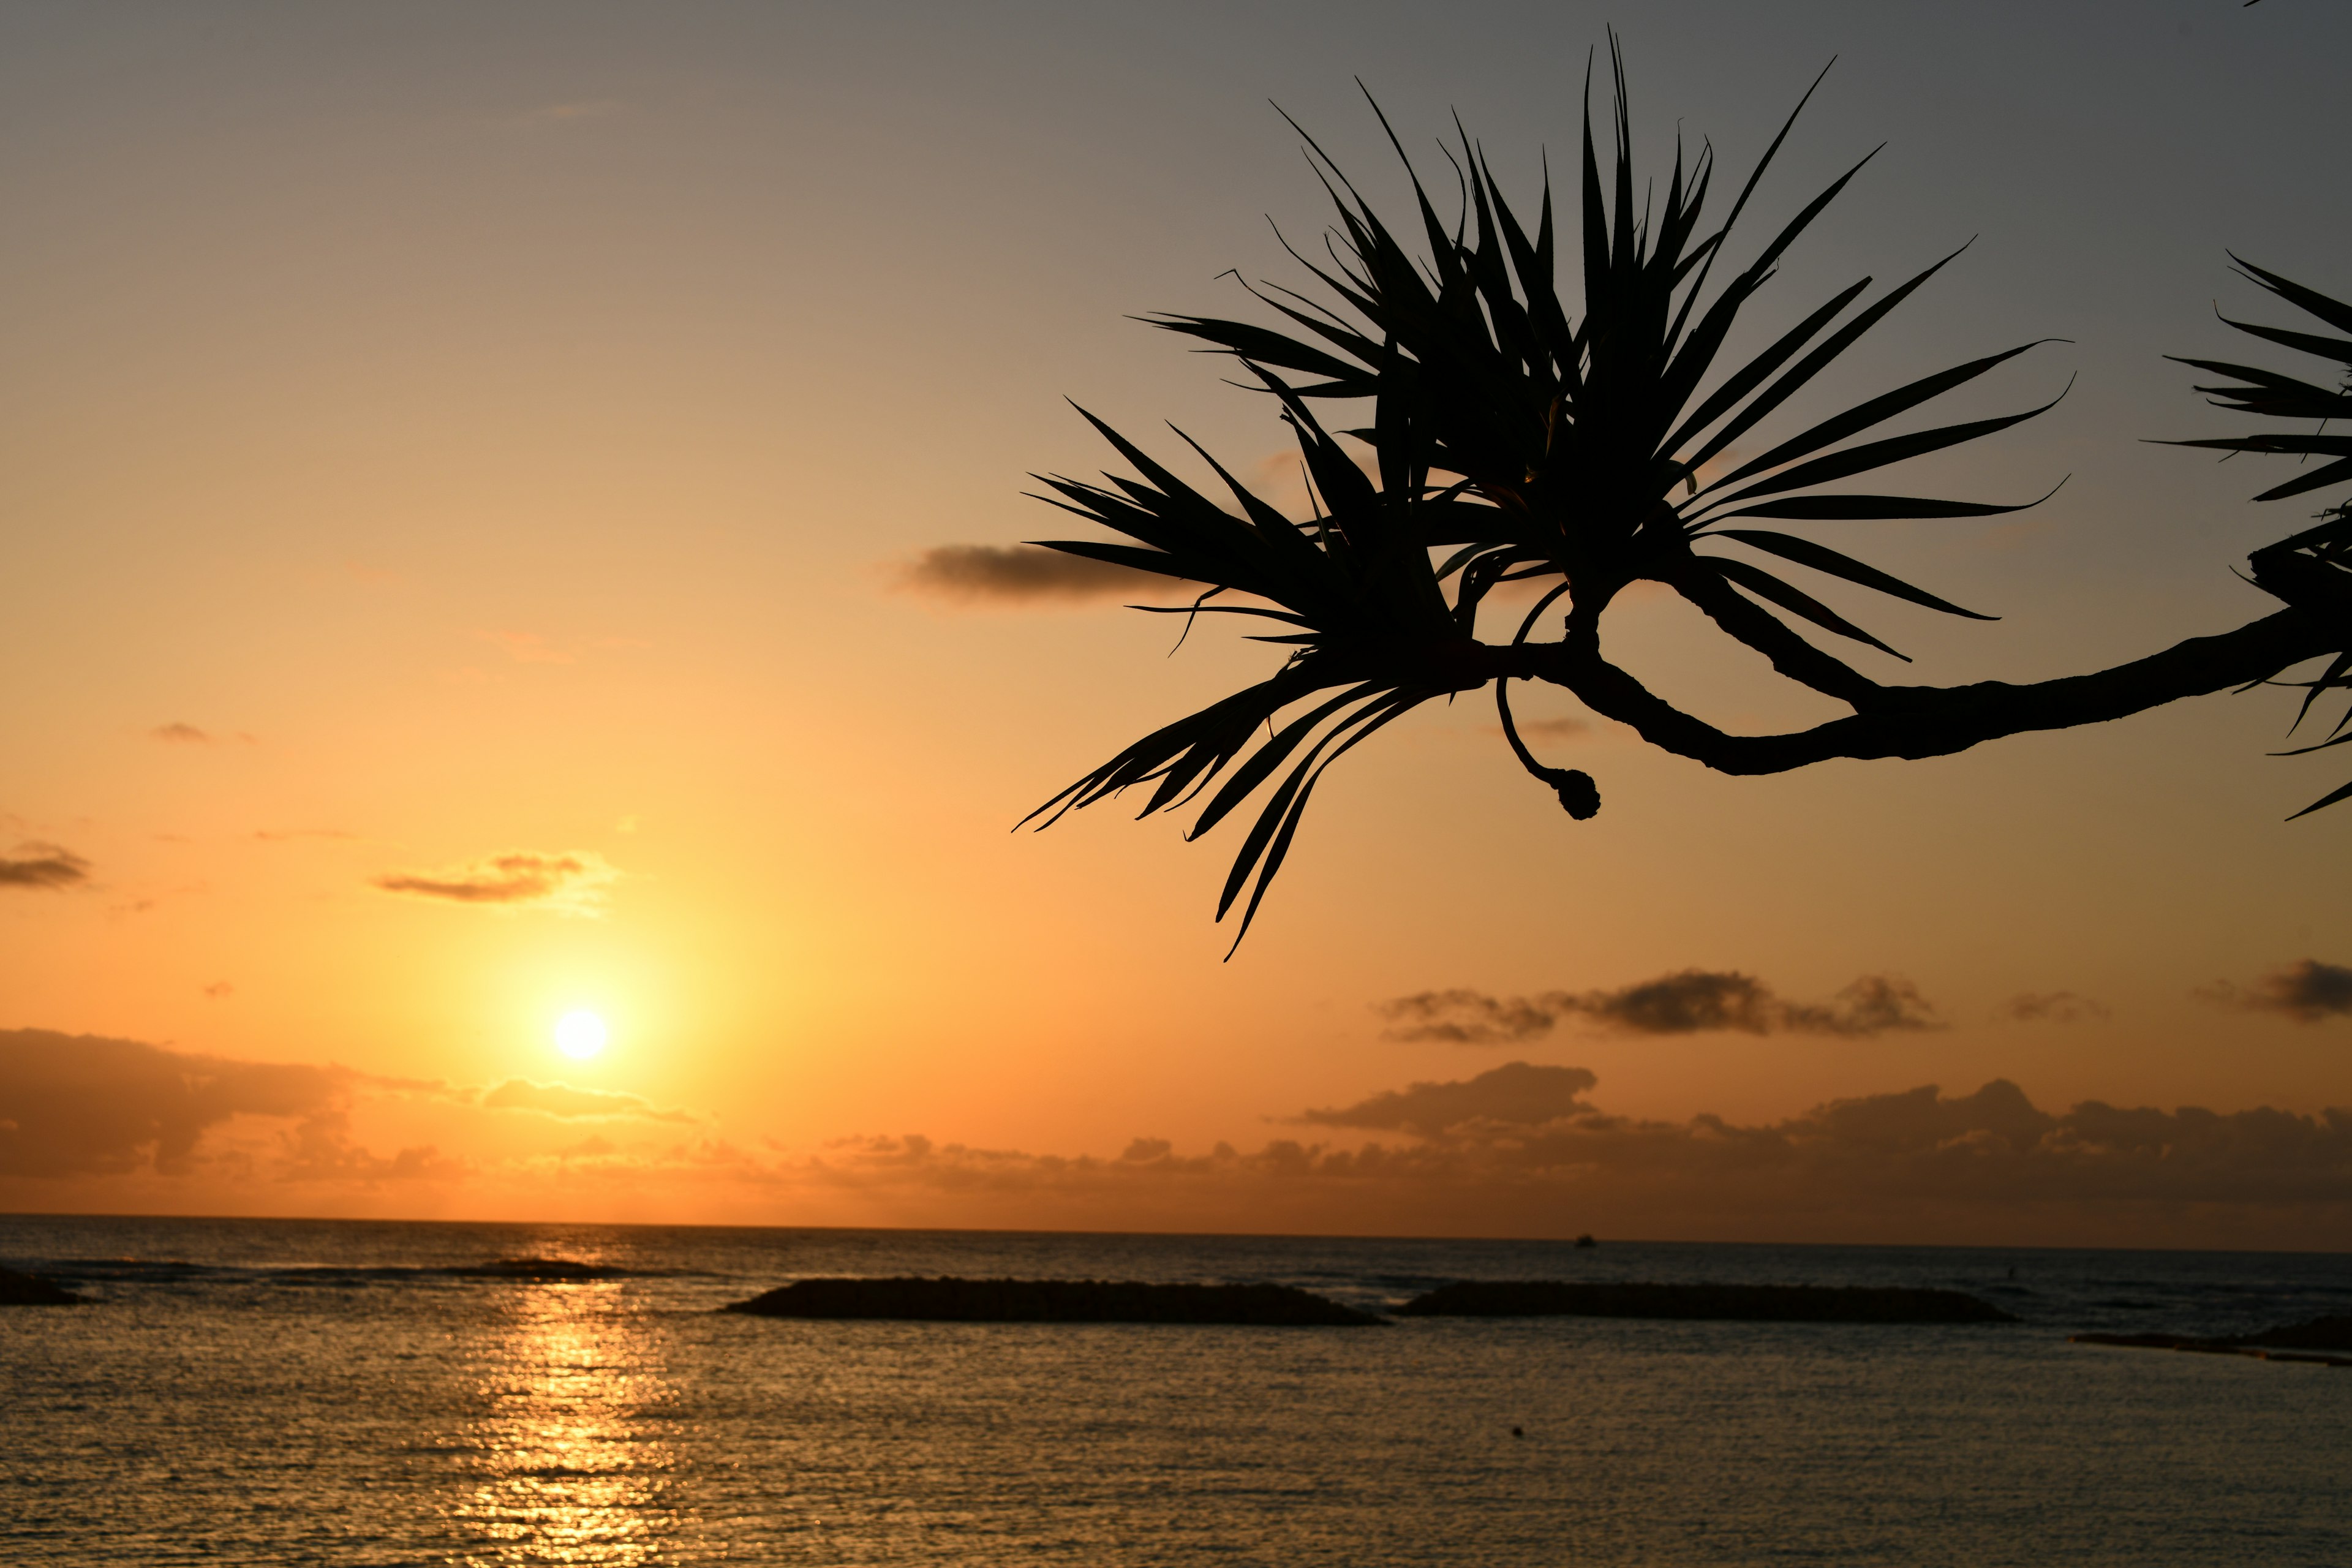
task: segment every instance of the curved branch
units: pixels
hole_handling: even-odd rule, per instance
[[[1652,744],[1730,774],[1775,774],[1835,758],[1922,758],[1951,754],[2000,736],[2113,721],[2179,700],[2261,682],[2292,665],[2343,648],[2346,628],[2338,618],[2291,606],[2226,634],[2189,639],[2156,654],[2104,670],[2025,685],[1991,681],[1952,687],[1884,687],[1867,710],[1805,730],[1773,735],[1734,735],[1675,708],[1601,655],[1596,616],[1580,611],[1570,617],[1567,639],[1559,643],[1484,650],[1492,674],[1544,679],[1567,689],[1591,709],[1633,728]]]

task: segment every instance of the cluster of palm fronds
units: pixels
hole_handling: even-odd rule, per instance
[[[1786,617],[1891,654],[1895,650],[1787,579],[1785,563],[1950,615],[1976,614],[1808,538],[1732,522],[1983,517],[2020,507],[1893,494],[1822,493],[1826,487],[2003,429],[2048,407],[1904,434],[1859,438],[2034,346],[2014,347],[1909,383],[1747,454],[1744,443],[1950,259],[1948,256],[1858,309],[1871,279],[1841,290],[1743,362],[1724,363],[1724,344],[1785,253],[1869,158],[1811,199],[1736,271],[1724,258],[1731,232],[1796,120],[1793,112],[1717,226],[1702,223],[1715,171],[1711,148],[1686,161],[1679,145],[1663,199],[1636,190],[1623,73],[1612,42],[1615,157],[1605,181],[1588,112],[1582,139],[1580,226],[1561,257],[1547,176],[1532,230],[1503,196],[1481,148],[1464,132],[1449,153],[1461,194],[1456,220],[1443,221],[1391,131],[1412,187],[1423,255],[1400,239],[1310,136],[1309,157],[1338,210],[1322,264],[1292,252],[1329,294],[1325,303],[1286,289],[1252,289],[1282,327],[1185,314],[1153,319],[1231,353],[1282,406],[1312,480],[1317,515],[1295,523],[1218,468],[1239,511],[1212,501],[1096,420],[1141,479],[1046,480],[1064,505],[1133,542],[1040,542],[1197,585],[1190,614],[1223,610],[1274,621],[1293,655],[1276,675],[1141,739],[1039,808],[1048,820],[1138,784],[1152,785],[1142,814],[1180,807],[1216,784],[1191,834],[1205,832],[1281,772],[1227,878],[1218,917],[1249,887],[1244,932],[1283,861],[1321,770],[1381,727],[1429,699],[1486,684],[1464,661],[1484,598],[1504,582],[1554,578],[1514,640],[1527,638],[1543,609],[1566,595],[1573,616],[1593,617],[1627,584],[1645,577],[1672,584],[1731,633],[1840,696],[1877,688],[1800,637]],[[1309,402],[1370,403],[1370,422],[1332,433],[1309,410]],[[1577,815],[1591,815],[1590,780],[1542,768],[1517,748]],[[1343,436],[1370,447],[1377,481],[1339,443]],[[1700,552],[1705,539],[1742,553]],[[1228,593],[1257,603],[1211,605]]]
[[[2268,342],[2325,359],[2340,367],[2336,386],[2324,386],[2262,368],[2200,359],[2181,359],[2196,368],[2234,379],[2234,384],[2198,387],[2220,406],[2268,416],[2318,423],[2310,434],[2269,433],[2173,443],[2231,451],[2331,459],[2260,494],[2256,500],[2284,500],[2352,481],[2352,432],[2329,434],[2328,422],[2352,419],[2352,339],[2223,319],[2229,325]],[[2256,582],[2290,604],[2352,623],[2352,502],[2323,511],[2319,525],[2253,552],[2251,560]],[[2233,256],[2243,275],[2338,331],[2352,333],[2352,307]],[[2352,649],[2337,653],[2318,678],[2298,684],[2306,689],[2293,726],[2299,729],[2324,691],[2352,690]],[[2281,754],[2300,755],[2352,741],[2350,704],[2324,741]],[[2297,816],[2352,796],[2350,783],[2306,806]]]

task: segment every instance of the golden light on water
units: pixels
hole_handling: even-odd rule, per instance
[[[576,1009],[563,1015],[554,1026],[554,1037],[558,1048],[566,1056],[576,1060],[586,1060],[599,1055],[606,1047],[609,1036],[606,1025],[597,1014],[586,1009]]]
[[[676,1459],[669,1441],[674,1394],[642,1314],[631,1310],[623,1286],[602,1283],[517,1289],[497,1304],[502,1328],[488,1342],[479,1388],[485,1413],[466,1437],[471,1476],[456,1501],[455,1513],[483,1538],[488,1550],[466,1562],[610,1565],[629,1568],[673,1560],[685,1528],[670,1495]]]

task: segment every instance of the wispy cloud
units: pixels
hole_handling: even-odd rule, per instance
[[[1568,742],[1591,734],[1593,727],[1589,721],[1572,717],[1560,716],[1517,720],[1517,726],[1524,739],[1531,741]],[[1499,737],[1503,733],[1500,725],[1492,726],[1492,732]]]
[[[2352,1014],[2352,969],[2306,958],[2268,972],[2250,985],[2242,987],[2225,983],[2199,992],[2203,999],[2252,1011],[2273,1013],[2307,1024]]]
[[[601,912],[607,887],[622,874],[595,854],[588,851],[548,852],[512,850],[438,870],[391,872],[371,879],[371,885],[386,892],[469,904],[547,910],[564,915],[593,917]]]
[[[516,1078],[489,1089],[479,1101],[485,1109],[528,1110],[565,1119],[629,1117],[666,1122],[694,1122],[697,1119],[684,1110],[657,1109],[638,1096],[625,1093],[579,1089],[561,1083],[544,1085]]]
[[[1739,972],[1691,969],[1612,990],[1556,991],[1503,997],[1466,989],[1423,992],[1373,1005],[1389,1021],[1388,1038],[1474,1045],[1510,1043],[1542,1037],[1566,1019],[1604,1031],[1656,1036],[1717,1032],[1861,1037],[1940,1027],[1935,1009],[1909,981],[1890,974],[1858,977],[1828,1004],[1799,1004],[1780,998],[1762,981]]]
[[[2021,993],[2007,999],[1995,1009],[1995,1017],[2006,1022],[2070,1024],[2109,1016],[2109,1010],[2101,1003],[2070,990],[2042,993]]]
[[[88,883],[90,862],[58,845],[37,841],[20,842],[12,857],[0,857],[0,889],[62,889]]]
[[[897,584],[902,589],[937,598],[966,604],[1110,601],[1171,591],[1171,579],[1029,544],[1004,546],[956,544],[931,548],[898,568]]]
[[[212,746],[231,740],[243,744],[257,744],[257,738],[249,732],[237,731],[231,735],[219,735],[186,722],[173,721],[158,726],[148,731],[150,738],[167,744],[181,745]]]

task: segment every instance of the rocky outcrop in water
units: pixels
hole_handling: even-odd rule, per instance
[[[88,1299],[67,1290],[43,1277],[0,1268],[0,1306],[26,1306],[85,1304]]]
[[[1273,1285],[1162,1284],[1084,1280],[970,1279],[947,1277],[933,1279],[809,1279],[720,1310],[760,1316],[809,1319],[1020,1322],[1100,1322],[1288,1326],[1358,1326],[1378,1324],[1383,1320],[1294,1288]]]
[[[2325,1316],[2302,1323],[2272,1329],[2246,1338],[2242,1343],[2260,1348],[2352,1352],[2352,1316]]]
[[[1788,1322],[1900,1323],[1968,1323],[2016,1321],[2012,1316],[1965,1292],[1936,1289],[1622,1282],[1465,1281],[1439,1287],[1398,1309],[1403,1316],[1506,1317],[1560,1316]]]
[[[2265,1360],[2312,1363],[2336,1367],[2352,1367],[2352,1356],[2336,1356],[2313,1352],[2334,1351],[2352,1352],[2352,1317],[2334,1316],[2273,1329],[2241,1338],[2218,1338],[2154,1333],[2126,1334],[2087,1333],[2070,1336],[2070,1342],[2114,1347],[2159,1349],[2196,1353],[2236,1355]]]

